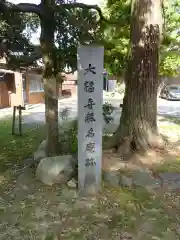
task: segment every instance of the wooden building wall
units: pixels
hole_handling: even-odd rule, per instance
[[[13,72],[15,73],[7,73],[5,76],[3,81],[0,81],[0,108],[12,107],[13,106],[23,105],[22,86],[22,78],[21,73],[17,72]]]

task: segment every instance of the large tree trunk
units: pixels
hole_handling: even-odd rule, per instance
[[[40,37],[44,67],[44,72],[43,79],[44,83],[45,103],[45,115],[46,121],[47,137],[48,145],[47,150],[47,154],[52,156],[58,154],[58,106],[57,85],[55,69],[55,63],[56,59],[54,47],[54,36],[55,28],[54,15],[53,10],[51,13],[50,7],[54,2],[54,0],[41,0],[42,8],[42,12],[40,17],[41,23],[41,39]]]
[[[157,144],[162,143],[158,135],[157,124],[157,97],[158,81],[159,49],[162,27],[162,13],[161,0],[134,0],[132,3],[131,30],[131,51],[126,74],[126,87],[125,96],[123,102],[122,116],[121,117],[120,124],[114,136],[112,144],[123,154],[123,152],[127,153],[133,150],[145,150],[149,147],[158,146]]]

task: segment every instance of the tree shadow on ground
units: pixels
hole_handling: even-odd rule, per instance
[[[0,239],[4,240],[10,238],[17,239],[29,239],[29,237],[39,239],[76,239],[80,240],[87,239],[96,239],[100,240],[117,239],[136,239],[140,240],[147,239],[170,239],[174,240],[179,239],[180,236],[177,230],[180,223],[178,216],[179,202],[179,195],[163,189],[159,189],[153,192],[143,187],[134,185],[128,186],[119,186],[113,187],[103,181],[102,187],[100,192],[97,196],[91,197],[79,197],[76,189],[70,189],[66,186],[62,185],[46,186],[37,181],[32,169],[27,169],[17,177],[15,183],[9,182],[0,187],[1,196],[0,201],[1,220],[5,223],[0,227]],[[114,162],[110,153],[111,168]],[[120,162],[117,157],[116,162]]]
[[[160,119],[159,118],[159,122],[168,122],[173,123],[179,125],[180,125],[180,118],[171,116],[166,115],[168,116],[165,116]]]
[[[40,183],[35,177],[35,169],[27,168],[12,180],[0,184],[0,222],[4,222],[0,227],[0,240],[13,239],[52,239],[76,239],[80,240],[87,239],[96,239],[100,240],[113,239],[136,239],[140,240],[149,239],[170,239],[175,240],[180,238],[178,231],[178,227],[180,224],[178,212],[180,207],[178,190],[174,193],[168,189],[158,188],[157,191],[150,191],[144,187],[131,184],[127,186],[118,185],[112,186],[103,181],[101,191],[97,196],[88,198],[81,198],[78,194],[76,189],[71,189],[63,185],[46,186]],[[176,155],[171,148],[171,151],[158,153],[149,151],[149,153],[131,161],[124,163],[117,154],[109,153],[104,152],[103,161],[107,161],[111,169],[120,169],[120,176],[129,177],[134,170],[132,164],[136,167],[140,167],[142,171],[150,170],[152,169],[158,173],[163,172],[180,172],[180,165]],[[2,143],[0,150],[7,162],[9,159],[12,164],[6,165],[10,170],[19,172],[19,165],[14,164],[23,154],[33,150],[38,144],[40,133],[34,130],[30,135],[26,133],[23,137],[14,137],[10,135],[11,126],[7,123],[0,126],[0,139]],[[121,166],[127,166],[123,173]],[[143,184],[145,182],[144,177],[140,179]],[[162,158],[167,160],[162,164]],[[41,133],[44,134],[43,128]]]
[[[32,154],[36,149],[40,142],[45,139],[45,126],[42,124],[23,124],[22,127],[22,136],[19,136],[19,130],[17,125],[15,131],[16,135],[12,135],[12,120],[13,119],[10,118],[3,120],[0,121],[0,143],[1,141],[0,148],[0,173],[12,168],[15,168],[16,165],[22,163],[24,159],[32,155]]]

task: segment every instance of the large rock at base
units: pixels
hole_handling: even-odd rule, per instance
[[[48,157],[47,157],[41,160],[37,168],[36,173],[36,177],[43,183],[47,185],[52,185],[56,183],[65,183],[69,180],[72,175],[74,170],[72,165],[73,157],[70,155],[62,155],[64,156]]]
[[[151,172],[145,169],[143,171],[143,169],[141,170],[137,170],[133,172],[132,177],[134,185],[141,187],[144,187],[148,189],[154,189],[159,188],[161,187],[161,183],[159,179],[156,179],[156,178],[152,176]]]
[[[120,175],[119,171],[106,171],[108,172],[103,172],[103,179],[109,184],[114,187],[119,187],[120,180],[120,176],[118,175]]]
[[[103,173],[104,179],[107,183],[113,187],[117,188],[118,187],[131,187],[133,186],[146,188],[148,190],[152,191],[156,189],[161,187],[161,183],[159,179],[154,178],[150,172],[146,169],[142,169],[144,168],[140,169],[131,171],[133,172],[129,175],[119,171],[113,171],[105,172]]]
[[[38,162],[42,159],[46,157],[46,150],[47,144],[47,140],[45,140],[41,142],[37,150],[34,154],[34,161],[37,162]]]

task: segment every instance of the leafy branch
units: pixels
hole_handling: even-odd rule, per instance
[[[0,12],[4,13],[6,11],[15,12],[30,13],[34,13],[40,16],[43,12],[42,7],[42,3],[39,4],[39,5],[28,3],[12,4],[10,4],[6,2],[3,0],[1,0],[0,3]],[[98,5],[87,5],[83,3],[72,3],[70,4],[62,4],[54,6],[49,6],[49,9],[55,12],[58,12],[62,10],[63,9],[68,9],[79,8],[91,10],[92,9],[96,10],[98,13],[101,21],[107,22],[111,23],[103,16],[101,9]]]

